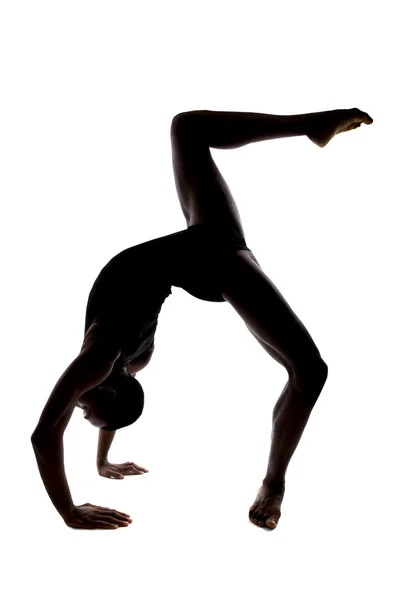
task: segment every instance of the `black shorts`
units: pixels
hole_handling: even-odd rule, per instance
[[[235,228],[222,227],[212,224],[203,223],[191,226],[186,231],[187,237],[179,260],[175,263],[177,267],[172,275],[171,284],[182,288],[195,297],[204,301],[225,302],[220,290],[220,285],[227,258],[239,250],[250,250],[242,234]]]
[[[213,224],[201,223],[202,224],[192,225],[187,229],[197,235],[206,242],[210,242],[217,245],[224,254],[231,254],[238,250],[251,250],[247,247],[245,239],[238,229],[224,226],[218,226]]]

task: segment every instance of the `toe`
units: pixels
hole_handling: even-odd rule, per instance
[[[273,529],[275,529],[278,523],[279,519],[279,515],[277,514],[271,514],[265,522],[265,524],[268,528]]]
[[[265,525],[265,521],[263,520],[259,520],[257,523],[257,524],[259,527],[263,527],[264,529]]]
[[[250,516],[250,521],[254,524],[261,527],[265,527],[265,523],[262,517],[259,513],[254,513],[252,514],[254,515]]]
[[[361,122],[363,122],[365,124],[370,124],[374,121],[373,120],[368,113],[365,112],[358,109],[355,109],[358,111]]]

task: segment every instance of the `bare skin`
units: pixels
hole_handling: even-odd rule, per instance
[[[286,468],[280,470],[282,475],[269,477],[268,472],[257,494],[256,498],[249,511],[249,518],[256,525],[271,529],[275,529],[281,516],[281,506],[285,491],[285,480],[284,475]],[[329,111],[329,113],[321,113],[316,120],[316,124],[312,127],[307,135],[309,139],[321,148],[325,147],[333,138],[337,134],[355,129],[361,126],[361,124],[372,124],[373,120],[368,114],[362,112],[357,109],[350,111]],[[275,469],[273,449],[274,447],[274,441],[272,444],[269,466],[268,470],[273,474]],[[269,349],[264,344],[264,348],[268,353]],[[281,397],[285,394],[286,387]],[[279,361],[279,357],[273,357]]]
[[[119,463],[111,463],[108,459],[108,453],[115,436],[115,431],[107,431],[99,430],[97,456],[96,463],[98,472],[100,476],[112,479],[122,479],[126,476],[133,475],[140,475],[148,472],[148,470],[132,462]],[[155,347],[155,342],[141,355],[125,365],[125,369],[126,373],[133,377],[148,365],[153,355]],[[77,404],[81,407],[85,406],[84,398],[80,398]]]
[[[106,431],[100,430],[99,433],[97,459],[96,463],[99,475],[111,479],[122,479],[126,476],[133,475],[140,475],[148,472],[148,470],[132,462],[127,462],[120,464],[112,463],[108,461],[108,452],[115,435],[115,431]]]
[[[64,468],[63,436],[75,407],[85,408],[88,396],[92,394],[104,393],[111,397],[116,393],[109,387],[101,385],[113,371],[121,351],[109,339],[105,330],[100,323],[94,323],[87,332],[84,338],[80,353],[68,367],[57,382],[43,410],[31,439],[41,477],[52,502],[68,527],[83,529],[114,529],[128,526],[132,521],[129,514],[117,510],[88,503],[77,505],[73,503]],[[97,464],[99,474],[111,477],[111,471],[120,475],[133,474],[131,470],[143,473],[147,470],[134,464],[114,465],[108,462],[108,451],[115,433],[100,431]],[[135,374],[150,362],[154,347],[148,352],[131,363],[131,370]],[[100,428],[104,423],[91,420],[93,425]]]
[[[249,511],[249,518],[255,525],[272,529],[276,527],[281,515],[281,506],[285,490],[285,478],[287,467],[300,439],[309,417],[327,378],[327,367],[307,330],[266,275],[252,252],[240,249],[227,264],[221,286],[222,295],[244,320],[248,328],[265,351],[287,370],[288,381],[273,410],[271,446],[267,472],[254,502]],[[198,111],[176,115],[171,131],[175,180],[182,209],[188,225],[211,222],[235,226],[243,235],[243,230],[238,210],[231,193],[212,157],[209,148],[227,149],[240,147],[250,143],[286,137],[304,135],[320,147],[324,147],[336,134],[372,123],[371,117],[357,108],[299,115],[282,116],[253,113],[241,113]]]
[[[64,372],[56,384],[43,410],[31,439],[41,477],[51,501],[68,527],[84,529],[114,529],[128,526],[131,521],[129,514],[117,510],[88,503],[81,505],[75,505],[71,496],[64,468],[64,459],[63,436],[79,398],[99,386],[109,376],[120,353],[120,349],[111,344],[102,326],[96,323],[87,332],[80,353]]]
[[[287,370],[288,380],[273,410],[271,447],[266,476],[248,515],[255,525],[274,529],[279,521],[287,467],[327,377],[327,367],[308,332],[279,292],[262,270],[255,256],[250,251],[240,250],[227,259],[220,283],[220,292],[242,318],[252,334],[265,351]],[[373,122],[369,115],[356,109],[286,116],[246,113],[194,111],[177,115],[172,122],[171,131],[173,167],[178,195],[188,226],[203,222],[234,227],[244,234],[238,210],[228,187],[212,158],[210,148],[237,148],[249,143],[286,137],[304,135],[322,148],[337,134]],[[31,438],[41,477],[52,502],[68,526],[89,529],[113,529],[129,525],[131,516],[120,511],[87,503],[79,506],[74,505],[64,470],[63,449],[63,436],[75,406],[84,408],[89,394],[112,394],[113,390],[104,385],[117,363],[122,350],[110,338],[103,324],[96,322],[87,330],[81,350],[57,382],[43,410],[36,428]],[[107,455],[113,436],[101,435],[99,439],[98,462],[106,476],[125,475],[128,470],[147,471],[133,463],[118,465],[108,464]],[[141,363],[128,365],[127,371],[132,376],[147,365],[151,357],[147,356]],[[95,415],[89,422],[100,428],[108,425]]]
[[[363,124],[371,124],[373,121],[369,115],[360,111],[349,114],[348,111],[331,111],[324,113],[320,124],[311,130],[307,137],[317,145],[323,149],[335,135],[355,129],[359,127]],[[352,110],[356,111],[359,109],[354,109]]]

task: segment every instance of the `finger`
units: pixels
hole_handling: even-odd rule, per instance
[[[113,524],[101,519],[94,519],[88,524],[88,528],[95,529],[114,529],[118,528],[118,524]]]
[[[134,463],[132,463],[135,468],[144,472],[148,472],[149,471],[145,468],[138,465]]]
[[[115,529],[118,525],[107,522],[101,519],[94,519],[92,516],[89,521],[88,519],[82,520],[78,520],[74,522],[68,524],[69,527],[81,529]]]
[[[134,463],[127,463],[119,465],[115,465],[113,471],[117,470],[118,473],[122,473],[126,475],[135,474],[143,474],[143,471],[139,471],[133,464]]]
[[[117,466],[122,467],[124,467],[129,466],[144,472],[148,472],[149,471],[145,468],[140,466],[135,463],[131,462],[127,462]]]
[[[112,514],[119,516],[117,517],[122,517],[126,519],[130,519],[130,515],[126,513],[120,512],[122,511],[117,511],[113,509],[104,509],[101,507],[104,513],[109,515]]]
[[[373,123],[373,119],[372,118],[369,114],[364,112],[363,114],[365,115],[364,123],[367,124],[371,124]]]
[[[130,515],[129,514],[121,512],[122,511],[117,511],[108,507],[106,507],[95,505],[91,505],[95,508],[98,509],[103,513],[109,514],[111,513],[115,513],[119,516],[128,517],[129,519]]]
[[[104,515],[105,514],[109,515],[107,516],[112,516],[116,518],[123,518],[121,519],[128,517],[129,520],[130,516],[130,515],[124,513],[111,509],[109,511],[105,511]]]
[[[118,526],[128,526],[132,520],[127,518],[128,517],[123,517],[117,518],[105,513],[103,514],[99,514],[97,518],[101,519],[102,521],[117,525]]]
[[[133,467],[126,467],[122,469],[122,471],[124,474],[125,475],[140,475],[144,474],[143,471],[141,471]]]

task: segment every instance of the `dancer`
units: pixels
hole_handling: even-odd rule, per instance
[[[155,347],[154,338],[161,306],[171,292],[171,286],[179,286],[198,299],[215,302],[228,302],[242,318],[261,347],[287,370],[288,380],[273,410],[271,447],[267,471],[249,514],[250,520],[260,527],[275,528],[280,517],[287,467],[327,377],[327,367],[309,333],[268,277],[247,245],[237,207],[226,183],[211,156],[210,148],[233,149],[250,143],[292,136],[305,136],[322,148],[337,134],[372,122],[371,116],[356,108],[298,115],[282,116],[254,113],[195,111],[177,114],[171,124],[172,157],[176,187],[188,228],[129,248],[110,260],[97,277],[88,299],[84,339],[81,351],[58,380],[44,408],[36,428],[31,438],[41,476],[50,498],[67,525],[76,528],[116,528],[131,523],[129,514],[90,504],[74,506],[65,475],[63,460],[63,434],[76,405],[83,409],[85,418],[99,429],[98,466],[100,474],[113,478],[147,471],[133,463],[112,466],[107,460],[108,450],[117,429],[135,422],[142,413],[144,392],[135,375],[150,362]]]

